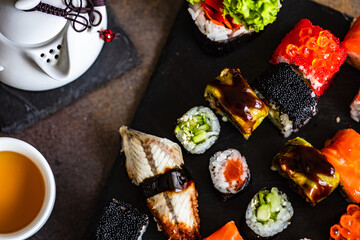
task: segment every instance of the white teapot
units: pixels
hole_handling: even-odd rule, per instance
[[[64,85],[80,77],[94,62],[102,49],[104,42],[100,37],[99,31],[107,29],[107,16],[105,4],[98,6],[93,4],[93,0],[0,0],[0,81],[13,87],[24,90],[37,91],[53,89]]]

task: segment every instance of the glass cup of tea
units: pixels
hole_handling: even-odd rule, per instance
[[[37,232],[45,223],[48,219],[52,211],[54,205],[56,193],[56,189],[54,177],[51,169],[45,158],[39,151],[29,144],[23,141],[14,138],[0,137],[0,240],[20,240],[28,238]]]

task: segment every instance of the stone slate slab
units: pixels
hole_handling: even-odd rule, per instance
[[[115,32],[121,33],[121,37],[113,42],[105,43],[100,55],[88,71],[75,81],[57,89],[47,91],[35,92],[19,90],[0,83],[0,130],[5,133],[12,134],[19,132],[40,120],[64,107],[74,101],[111,80],[120,76],[140,63],[141,59],[136,49],[118,21],[114,12],[109,6],[108,9],[108,28]]]
[[[360,133],[360,125],[350,118],[349,106],[359,88],[360,71],[344,63],[334,79],[334,82],[319,99],[319,113],[297,132],[286,139],[274,125],[266,118],[254,132],[249,139],[245,140],[238,130],[229,122],[221,122],[221,133],[216,143],[202,155],[192,155],[183,150],[185,166],[192,176],[199,194],[200,233],[203,237],[207,237],[229,221],[234,220],[245,240],[249,240],[243,228],[245,223],[244,214],[252,197],[262,188],[275,186],[287,194],[294,209],[294,215],[288,228],[273,238],[273,240],[294,240],[307,237],[314,240],[329,239],[329,230],[332,225],[338,222],[348,203],[342,195],[339,187],[327,198],[313,207],[300,196],[292,190],[289,183],[277,173],[270,170],[271,161],[288,140],[298,136],[304,138],[318,149],[323,148],[325,140],[334,136],[338,130],[351,127]],[[347,32],[352,19],[334,10],[307,0],[287,0],[282,2],[283,6],[279,13],[277,21],[270,25],[254,39],[245,43],[231,53],[221,57],[209,56],[201,49],[193,31],[193,23],[187,11],[187,3],[180,9],[155,71],[152,77],[131,125],[134,129],[178,142],[173,133],[176,120],[192,107],[201,105],[208,106],[203,96],[206,84],[221,72],[224,67],[239,68],[251,87],[251,82],[270,67],[269,61],[275,49],[287,32],[289,32],[300,19],[307,18],[317,25],[329,30],[342,40]],[[116,160],[103,193],[100,197],[98,207],[83,239],[95,239],[96,220],[105,205],[114,198],[130,203],[150,216],[150,224],[142,239],[147,240],[164,240],[168,239],[162,232],[158,232],[155,222],[146,206],[145,199],[138,187],[131,183],[125,169],[125,155],[121,152]],[[247,160],[251,173],[251,181],[247,190],[225,202],[220,199],[212,183],[208,167],[210,157],[217,151],[222,151],[230,148],[238,149]],[[337,117],[341,119],[340,123],[335,122]]]

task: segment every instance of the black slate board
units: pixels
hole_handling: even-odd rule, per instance
[[[105,43],[103,48],[99,56],[90,69],[79,78],[73,82],[62,87],[53,90],[37,92],[24,91],[16,89],[0,83],[0,130],[5,133],[12,134],[16,133],[35,123],[45,117],[55,112],[74,101],[109,81],[120,76],[127,71],[139,64],[141,60],[139,54],[122,28],[113,11],[110,7],[107,7],[108,19],[108,29],[121,34],[120,38],[109,43]]]
[[[295,211],[291,226],[273,239],[280,240],[294,240],[306,237],[315,240],[328,239],[330,226],[338,222],[341,214],[345,212],[347,203],[337,188],[329,197],[313,207],[291,189],[286,180],[277,173],[270,170],[270,164],[273,157],[283,146],[286,141],[297,136],[303,137],[319,149],[323,147],[325,140],[332,137],[339,129],[351,127],[360,133],[360,124],[352,120],[349,115],[349,106],[359,87],[360,72],[345,63],[331,85],[319,101],[319,113],[309,123],[287,139],[283,138],[278,129],[266,118],[256,130],[247,142],[234,126],[229,123],[221,122],[221,133],[219,139],[208,151],[201,155],[191,155],[183,151],[185,165],[194,178],[199,194],[199,213],[201,221],[201,236],[208,236],[230,220],[234,220],[239,228],[244,222],[244,215],[247,205],[254,194],[264,187],[276,186],[286,193],[292,203]],[[224,67],[239,67],[249,82],[269,68],[269,59],[282,38],[301,18],[309,18],[313,23],[331,31],[342,40],[348,30],[351,20],[340,13],[310,1],[300,0],[285,0],[277,21],[269,26],[255,39],[225,57],[211,57],[202,51],[193,37],[192,22],[184,5],[179,12],[170,35],[159,62],[131,126],[134,129],[169,139],[177,142],[173,134],[176,119],[193,106],[201,105],[209,106],[202,96],[207,82],[217,76]],[[223,203],[214,190],[208,169],[209,159],[215,152],[236,147],[246,158],[252,174],[252,179],[248,189],[238,196]],[[137,187],[129,181],[124,165],[125,156],[120,154],[111,173],[95,215],[100,214],[104,204],[114,198],[128,202],[151,216],[145,205],[145,200]],[[157,231],[155,222],[151,220],[143,240],[155,240],[167,239],[162,233]],[[95,223],[95,216],[89,227],[84,239],[94,239]],[[341,122],[335,123],[339,115]]]

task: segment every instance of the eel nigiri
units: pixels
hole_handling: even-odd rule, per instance
[[[334,166],[335,170],[339,173],[340,177],[340,184],[343,190],[351,201],[356,203],[360,203],[360,134],[352,129],[344,129],[338,131],[332,139],[328,139],[325,143],[325,148],[320,151],[325,155],[327,160]]]
[[[206,86],[204,96],[209,103],[211,108],[215,109],[218,113],[230,120],[240,131],[246,140],[249,138],[252,133],[260,124],[267,115],[268,111],[266,106],[256,95],[242,75],[240,69],[232,69],[224,68],[221,73]]]
[[[355,97],[353,101],[350,106],[350,114],[352,118],[353,119],[358,122],[360,121],[360,88],[358,93]]]
[[[200,239],[199,226],[200,228],[200,220],[198,214],[197,192],[194,182],[183,167],[184,162],[182,157],[181,148],[175,143],[167,139],[158,137],[133,130],[124,126],[119,129],[123,140],[122,144],[126,157],[126,167],[129,177],[135,185],[140,186],[146,198],[147,205],[151,212],[154,216],[159,228],[172,240],[181,240],[183,239],[196,240]]]
[[[243,240],[234,222],[235,221],[230,221],[211,235],[203,239],[204,240]]]
[[[273,158],[271,169],[278,172],[285,177],[293,181],[294,185],[294,190],[296,191],[305,197],[307,201],[314,205],[330,195],[334,189],[339,185],[339,175],[331,164],[327,161],[325,156],[318,150],[305,140],[299,137],[296,138],[288,141],[279,153]]]
[[[351,28],[345,37],[343,43],[342,41],[342,45],[346,50],[348,56],[348,60],[347,61],[352,65],[360,69],[360,14],[357,19],[355,19],[353,23]]]

